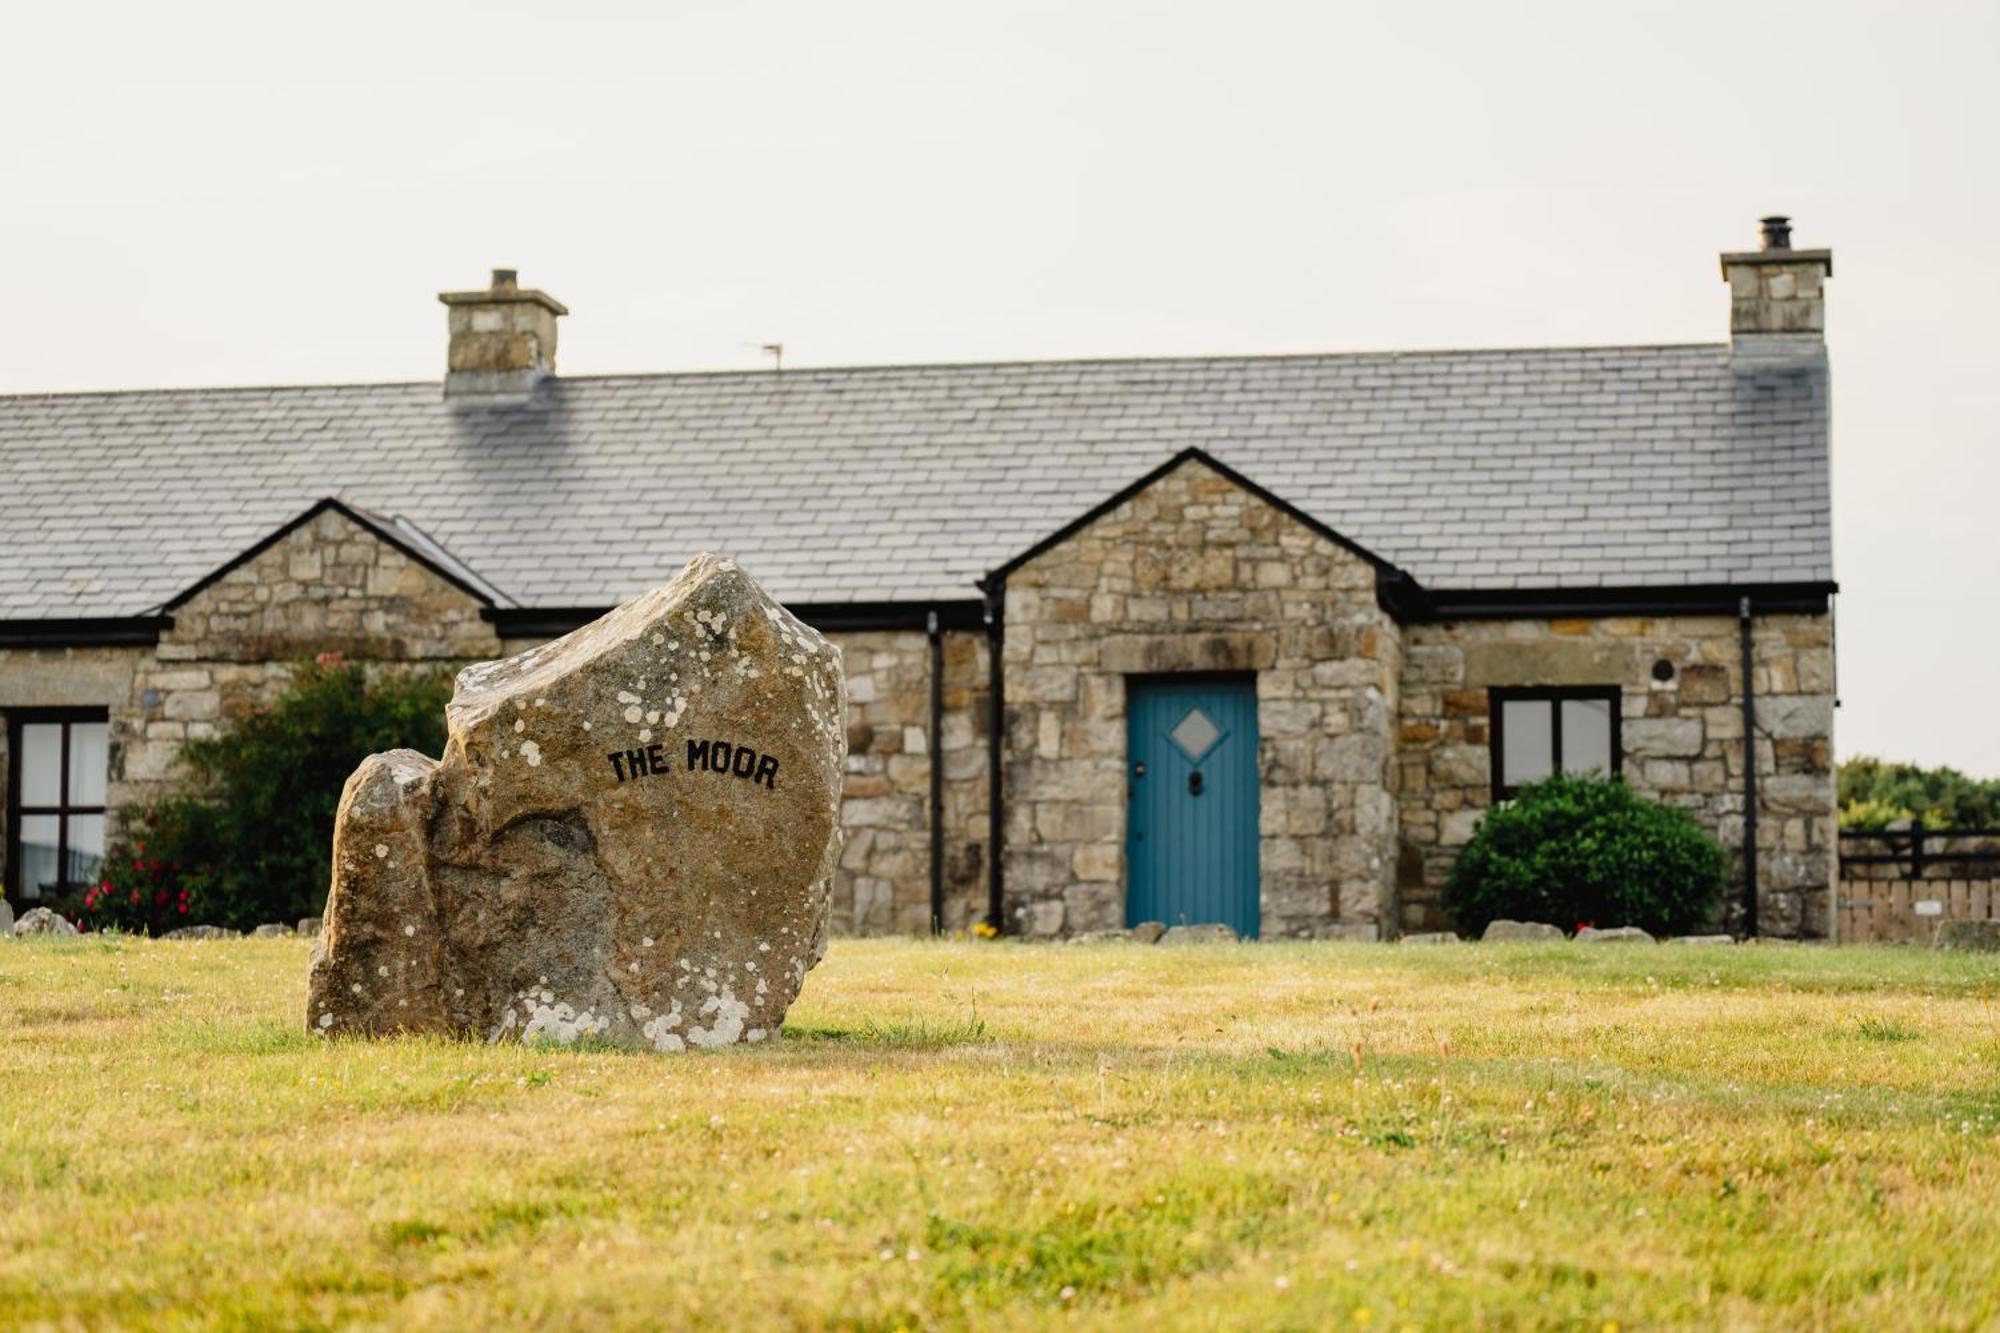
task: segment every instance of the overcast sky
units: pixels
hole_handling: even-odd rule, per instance
[[[442,289],[480,286],[498,265],[569,304],[559,356],[563,373],[760,366],[759,343],[783,341],[788,365],[1722,340],[1728,330],[1718,251],[1754,248],[1759,214],[1792,213],[1796,243],[1837,252],[1827,309],[1833,378],[1842,755],[1873,752],[2000,776],[2000,91],[2000,4],[1103,4],[433,4],[37,6],[9,11],[0,48],[0,391],[437,378],[444,363]]]

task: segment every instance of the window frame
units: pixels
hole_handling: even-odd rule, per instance
[[[1547,701],[1551,703],[1551,776],[1562,771],[1562,702],[1567,701],[1606,701],[1611,707],[1609,775],[1622,774],[1622,713],[1623,687],[1616,685],[1587,685],[1583,686],[1523,686],[1489,687],[1489,758],[1491,799],[1494,804],[1515,798],[1520,788],[1504,784],[1505,733],[1503,704],[1512,701]]]
[[[6,710],[7,744],[5,893],[8,899],[20,906],[29,903],[22,886],[24,860],[21,845],[23,816],[54,816],[57,821],[57,878],[53,898],[38,897],[32,901],[43,906],[68,892],[88,886],[67,883],[70,817],[108,814],[108,805],[78,805],[69,803],[73,724],[109,722],[107,707],[54,707],[10,709]],[[27,725],[61,724],[61,754],[56,805],[23,806],[21,797],[23,758],[22,730]]]

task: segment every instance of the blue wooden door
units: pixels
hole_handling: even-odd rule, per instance
[[[1170,924],[1226,923],[1247,939],[1259,932],[1258,733],[1254,677],[1134,677],[1128,683],[1128,925],[1151,920]]]

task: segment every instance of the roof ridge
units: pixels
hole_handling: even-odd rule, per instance
[[[550,377],[545,383],[554,386],[599,382],[690,380],[733,378],[796,379],[810,376],[1084,367],[1222,365],[1469,357],[1523,357],[1573,354],[1727,350],[1727,342],[1677,342],[1491,346],[1236,354],[1176,354],[920,362],[849,363],[794,367],[779,371],[766,368],[723,368],[687,370],[611,372]],[[339,392],[441,387],[441,379],[190,386],[162,386],[104,389],[0,392],[0,402],[64,399],[269,393]]]

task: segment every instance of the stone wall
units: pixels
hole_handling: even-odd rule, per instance
[[[1255,671],[1259,713],[1261,921],[1265,936],[1376,935],[1393,910],[1396,827],[1390,737],[1398,686],[1400,630],[1376,604],[1374,566],[1192,459],[1008,576],[1005,610],[1006,710],[1005,881],[1011,928],[1040,937],[1124,926],[1126,781],[1125,683],[1128,675],[1196,671]]]
[[[833,929],[854,934],[927,933],[931,926],[929,806],[931,765],[941,758],[930,747],[930,647],[924,631],[836,633],[830,636],[842,652],[848,691],[848,758],[842,817],[847,839],[833,897]],[[984,633],[958,633],[943,635],[944,689],[940,754],[944,767],[945,929],[959,930],[984,917],[987,827],[987,656]]]
[[[1406,628],[1402,699],[1398,722],[1402,851],[1399,875],[1404,930],[1435,930],[1450,925],[1440,894],[1446,871],[1491,801],[1489,688],[1499,686],[1616,685],[1622,687],[1623,774],[1636,791],[1689,810],[1734,853],[1740,852],[1744,827],[1740,647],[1736,618],[1712,616],[1455,622]],[[1832,742],[1834,665],[1832,617],[1785,615],[1755,620],[1753,683],[1758,699],[1759,832],[1760,930],[1764,934],[1821,936],[1827,932],[1836,838]],[[1672,679],[1655,680],[1654,664],[1672,663]],[[1741,909],[1732,902],[1727,921],[1736,925]]]
[[[152,651],[138,656],[129,689],[112,708],[111,803],[128,813],[173,784],[180,747],[189,739],[208,736],[282,693],[297,661],[331,651],[392,669],[447,668],[497,655],[499,643],[477,600],[336,511],[328,510],[293,528],[266,549],[225,574],[173,611],[174,624]]]

